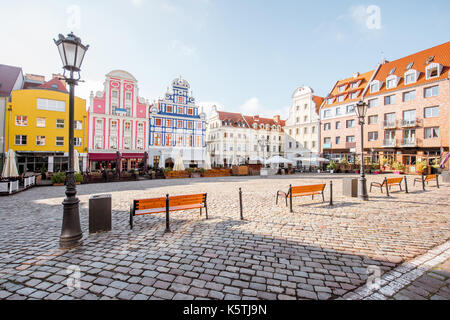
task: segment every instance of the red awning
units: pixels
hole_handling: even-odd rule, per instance
[[[125,159],[143,159],[145,154],[143,153],[122,153],[122,158]]]
[[[89,160],[92,161],[116,161],[116,153],[89,153],[88,156]]]

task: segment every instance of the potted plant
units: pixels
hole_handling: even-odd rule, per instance
[[[330,170],[330,173],[334,173],[334,171],[336,167],[336,165],[333,160],[331,160],[329,165],[327,167],[328,170]]]
[[[81,173],[77,172],[75,174],[75,178],[76,184],[81,184],[83,181],[83,175]]]
[[[372,174],[380,174],[380,168],[379,164],[375,163],[373,163],[371,164]]]
[[[417,172],[419,173],[423,173],[427,170],[428,166],[427,162],[428,161],[425,160],[417,162],[416,167],[417,165]]]
[[[54,186],[63,186],[65,182],[66,178],[66,174],[63,172],[59,172],[54,174],[53,173],[51,180]]]
[[[392,165],[392,166],[394,169],[394,174],[402,174],[405,168],[405,165],[399,162],[395,161]]]

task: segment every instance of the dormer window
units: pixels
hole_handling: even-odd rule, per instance
[[[417,81],[419,73],[418,71],[412,69],[412,70],[407,71],[405,74],[405,85],[412,84],[410,83],[415,83]]]
[[[350,99],[356,99],[358,96],[360,92],[361,91],[358,91],[350,93]]]
[[[397,87],[399,81],[399,77],[398,77],[394,75],[390,75],[386,80],[386,87],[387,89],[391,89]]]
[[[427,80],[439,77],[442,71],[442,65],[441,65],[437,63],[430,63],[426,68],[426,80]]]
[[[339,93],[344,92],[346,90],[347,84],[343,85],[342,85],[338,87],[338,89]]]
[[[332,98],[328,98],[327,100],[327,104],[333,104],[335,99],[333,96]]]
[[[408,64],[406,68],[406,70],[410,70],[414,64],[414,62],[412,62]]]
[[[381,85],[380,81],[376,80],[371,82],[370,89],[371,93],[374,93],[379,91],[381,86]]]
[[[337,97],[337,102],[343,102],[345,98],[346,95],[341,95]]]
[[[361,80],[351,83],[351,88],[355,88],[359,87],[359,86],[361,82]]]

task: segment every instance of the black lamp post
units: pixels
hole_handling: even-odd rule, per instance
[[[66,37],[59,33],[58,40],[54,40],[59,52],[63,65],[64,72],[63,76],[65,81],[69,84],[70,89],[69,98],[69,167],[66,176],[66,197],[63,202],[63,217],[62,228],[60,238],[60,248],[70,248],[79,245],[82,235],[79,216],[79,200],[76,196],[76,185],[74,173],[74,88],[80,79],[80,68],[85,54],[89,47],[82,44],[80,39],[71,33]],[[74,73],[78,73],[78,77],[74,79]],[[66,71],[69,71],[69,77],[66,77]]]
[[[365,175],[364,160],[364,130],[365,118],[368,106],[364,101],[358,101],[356,108],[356,113],[359,120],[361,135],[360,143],[361,151],[360,175],[358,182],[358,198],[362,200],[368,200],[367,188]]]

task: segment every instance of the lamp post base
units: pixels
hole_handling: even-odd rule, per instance
[[[358,180],[358,199],[366,201],[368,200],[367,187],[366,182],[366,178],[364,177],[360,177]]]
[[[80,224],[79,213],[79,199],[75,197],[73,198],[66,198],[63,202],[63,216],[62,229],[59,244],[61,249],[66,249],[75,247],[79,245],[81,241],[82,237],[82,233]]]

